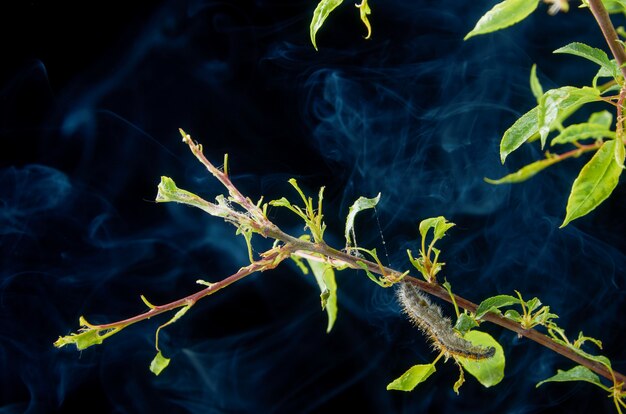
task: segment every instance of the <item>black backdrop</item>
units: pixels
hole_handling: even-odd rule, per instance
[[[159,304],[194,292],[196,279],[219,280],[246,262],[245,245],[227,225],[187,207],[152,203],[160,175],[172,176],[180,186],[210,198],[221,190],[181,143],[177,130],[181,126],[204,145],[206,156],[218,163],[228,151],[234,182],[253,198],[295,195],[285,180],[294,176],[310,193],[325,184],[329,243],[342,246],[342,220],[355,197],[383,194],[376,216],[364,214],[357,228],[361,245],[383,249],[378,221],[388,248],[383,260],[398,268],[407,268],[406,248],[417,249],[417,224],[421,218],[442,214],[458,225],[442,243],[445,275],[459,294],[473,300],[517,289],[550,305],[572,337],[580,330],[603,340],[605,352],[622,372],[626,369],[624,346],[625,191],[622,187],[594,213],[559,231],[569,188],[584,160],[575,160],[517,186],[492,187],[482,177],[498,177],[542,155],[536,147],[523,148],[501,167],[497,149],[501,133],[534,102],[527,83],[530,65],[537,61],[544,88],[586,84],[596,68],[574,57],[552,56],[551,51],[575,39],[603,48],[599,32],[586,9],[549,17],[544,6],[526,22],[506,31],[462,42],[462,38],[494,1],[372,1],[373,37],[365,42],[355,7],[349,1],[336,10],[318,36],[319,53],[309,43],[308,28],[313,1],[185,1],[67,3],[35,1],[1,5],[0,159],[0,353],[2,413],[91,412],[295,413],[342,409],[367,413],[395,412],[610,412],[613,406],[603,393],[586,384],[550,384],[535,390],[536,383],[573,363],[495,326],[484,327],[502,343],[507,355],[506,379],[490,390],[468,377],[459,397],[451,391],[458,372],[452,363],[440,364],[437,373],[412,393],[386,392],[385,385],[412,365],[432,360],[435,355],[417,331],[400,315],[391,290],[381,290],[358,271],[338,274],[340,310],[335,328],[329,335],[314,281],[290,265],[246,279],[195,306],[181,321],[162,332],[161,347],[173,363],[159,378],[148,372],[157,320],[140,323],[88,350],[53,349],[53,340],[76,329],[79,314],[102,323],[142,312],[140,293]],[[299,234],[301,226],[274,208],[269,214],[288,231]]]

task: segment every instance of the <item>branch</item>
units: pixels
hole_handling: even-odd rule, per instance
[[[253,273],[273,269],[284,260],[294,254],[308,259],[321,260],[335,267],[346,267],[357,270],[367,269],[371,273],[382,276],[389,286],[402,279],[407,280],[416,285],[425,292],[451,303],[454,303],[448,291],[436,282],[427,282],[382,265],[333,248],[322,241],[309,241],[294,237],[284,232],[266,217],[265,210],[266,204],[262,208],[240,193],[228,177],[226,159],[223,172],[211,164],[203,155],[201,145],[194,143],[188,135],[181,131],[185,143],[189,145],[192,152],[225,187],[230,196],[227,200],[220,196],[216,198],[217,204],[211,203],[191,193],[177,188],[171,179],[162,179],[157,197],[160,202],[171,201],[198,207],[212,215],[222,218],[238,227],[238,231],[249,229],[253,232],[280,242],[271,249],[261,254],[261,258],[228,277],[184,298],[159,306],[154,306],[144,300],[151,309],[143,313],[120,321],[98,325],[91,325],[81,318],[82,329],[79,333],[59,338],[54,345],[58,347],[74,343],[80,350],[100,342],[124,328],[138,322],[178,308],[193,306],[196,302]],[[586,358],[534,329],[524,329],[520,324],[494,313],[487,313],[481,319],[495,324],[536,342],[545,347],[554,351],[612,381],[616,388],[622,388],[626,380],[626,376],[616,371],[611,371],[602,364]],[[478,306],[467,299],[454,295],[454,300],[459,307],[475,313]],[[559,157],[572,157],[595,148],[596,144],[582,146]],[[238,204],[245,212],[235,211],[230,203]],[[249,245],[251,234],[243,233]]]
[[[481,318],[516,333],[520,336],[525,337],[577,363],[586,367],[613,382],[615,380],[622,385],[626,383],[626,376],[616,371],[611,372],[603,365],[595,361],[589,360],[565,346],[555,342],[548,336],[534,329],[524,329],[517,323],[494,313],[488,313]],[[308,252],[313,252],[324,255],[330,259],[344,263],[353,269],[361,270],[363,268],[355,262],[364,263],[370,272],[392,279],[399,277],[401,273],[396,270],[385,267],[381,269],[376,263],[359,258],[334,249],[326,245],[317,245],[296,239],[300,244],[299,248]],[[422,290],[447,302],[453,303],[448,291],[439,284],[426,282],[415,277],[408,275],[403,278],[418,286]],[[454,299],[458,306],[471,312],[475,312],[478,305],[462,297],[454,295]],[[292,237],[283,233],[283,235],[277,234],[278,239],[291,239]]]
[[[611,21],[608,13],[601,0],[588,0],[590,10],[594,16],[612,53],[615,58],[624,78],[626,79],[626,68],[621,66],[626,62],[626,53],[619,39],[615,29]]]

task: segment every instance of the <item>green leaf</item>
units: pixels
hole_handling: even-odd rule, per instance
[[[519,304],[520,300],[516,297],[508,295],[498,295],[496,296],[490,297],[482,301],[479,305],[476,311],[475,316],[476,318],[480,318],[488,312],[492,311],[499,314],[499,308],[515,304]]]
[[[473,330],[464,335],[464,338],[476,345],[484,347],[494,347],[496,350],[494,356],[488,359],[476,360],[460,357],[456,357],[460,364],[485,387],[490,387],[499,383],[504,377],[505,359],[503,349],[499,343],[489,334],[479,331]]]
[[[57,347],[60,347],[71,344],[74,344],[78,350],[83,350],[89,347],[94,345],[98,345],[102,343],[104,338],[100,335],[98,330],[94,329],[89,329],[77,334],[71,334],[67,336],[61,337],[53,344]]]
[[[360,13],[360,17],[362,21],[366,27],[367,31],[367,36],[366,34],[365,39],[369,39],[371,36],[372,29],[368,17],[371,13],[371,10],[368,4],[368,0],[362,0],[360,4],[355,4],[356,7],[359,8]]]
[[[479,326],[475,319],[466,313],[460,314],[454,327],[458,331],[462,334],[464,334],[469,331],[473,328]]]
[[[313,17],[310,24],[310,33],[311,41],[315,49],[318,50],[316,43],[316,35],[318,31],[322,26],[324,22],[331,12],[343,2],[343,0],[321,0],[314,11]]]
[[[416,365],[412,367],[399,377],[387,385],[387,390],[412,391],[419,383],[423,382],[436,371],[435,364],[422,364],[420,365]]]
[[[568,126],[557,136],[551,141],[550,145],[574,143],[584,139],[595,138],[593,139],[606,138],[615,138],[615,132],[602,125],[595,123],[582,123]]]
[[[432,244],[438,240],[444,237],[446,232],[456,224],[447,221],[445,217],[441,216],[430,218],[421,221],[419,225],[419,230],[421,235],[424,240],[428,232],[432,228],[434,233],[433,238]]]
[[[336,320],[338,307],[337,306],[337,287],[334,270],[329,264],[307,259],[307,262],[312,270],[320,290],[321,308],[326,311],[328,318],[327,333],[330,332]]]
[[[474,28],[465,36],[465,40],[477,35],[493,32],[510,26],[524,19],[534,11],[538,5],[538,0],[506,0],[497,4],[483,16],[479,20]]]
[[[382,277],[379,278],[370,271],[367,265],[367,264],[362,261],[357,261],[356,264],[362,268],[365,272],[368,277],[369,278],[378,285],[384,288],[389,287],[389,283]],[[372,250],[375,251],[375,249]]]
[[[586,103],[600,100],[600,93],[597,89],[588,87],[579,88],[568,86],[550,90],[545,93],[539,101],[537,119],[541,141],[542,149],[545,145],[545,142],[550,131],[554,129],[560,122],[561,118],[574,108],[577,108]]]
[[[531,299],[525,302],[527,303],[525,304],[528,310],[528,312],[532,312],[538,308],[542,304],[539,298],[535,297]]]
[[[602,0],[602,2],[606,8],[609,14],[624,13],[626,12],[626,1],[624,0]]]
[[[158,376],[169,364],[170,363],[170,359],[163,356],[161,352],[159,351],[151,362],[150,365],[150,371],[154,373],[154,374]]]
[[[564,227],[573,220],[583,216],[587,214],[593,210],[609,196],[617,185],[622,169],[615,160],[615,150],[616,140],[609,140],[604,143],[591,159],[583,168],[573,184],[568,201],[566,209],[566,216],[560,228]],[[621,159],[622,165],[624,160]]]
[[[221,217],[227,217],[232,211],[223,196],[217,196],[218,204],[211,203],[188,191],[178,188],[175,183],[171,178],[162,175],[158,188],[158,192],[155,201],[158,202],[175,202],[185,204],[199,208],[208,213],[214,216]]]
[[[539,100],[544,93],[541,85],[536,73],[536,64],[532,64],[534,65],[531,67],[530,78],[530,84],[531,90],[536,99]]]
[[[72,333],[69,335],[60,337],[55,341],[53,345],[58,348],[68,345],[75,345],[78,350],[83,350],[92,346],[101,344],[104,340],[113,335],[121,330],[121,327],[102,329],[95,325],[90,324],[82,315],[79,319],[79,323],[81,327],[78,333]]]
[[[375,208],[379,201],[381,196],[380,192],[376,197],[372,198],[360,197],[356,200],[350,208],[346,220],[345,231],[346,247],[346,251],[350,252],[349,251],[351,247],[357,247],[355,234],[354,229],[354,222],[357,214],[362,211],[368,209]]]
[[[585,58],[603,67],[613,77],[617,79],[619,71],[618,65],[613,61],[611,61],[603,50],[578,42],[573,42],[554,51],[555,54],[570,54]]]
[[[508,319],[512,320],[519,323],[521,322],[522,318],[520,314],[517,310],[513,309],[510,309],[505,312],[504,317]]]
[[[567,371],[557,370],[557,374],[536,384],[536,388],[548,382],[560,382],[579,381],[583,381],[591,383],[605,389],[605,386],[601,382],[599,376],[584,366],[579,365]]]
[[[500,153],[502,165],[503,165],[508,155],[518,148],[532,137],[537,134],[539,130],[538,125],[538,118],[539,110],[537,106],[518,118],[511,127],[505,131],[500,144]]]
[[[612,126],[613,116],[610,112],[606,110],[601,110],[603,111],[596,112],[591,115],[588,120],[588,123],[595,124],[603,126],[608,130]]]
[[[309,274],[309,270],[307,266],[306,266],[301,258],[297,256],[293,255],[290,256],[290,257],[295,263],[305,276]]]
[[[558,157],[553,157],[537,161],[523,167],[519,170],[513,173],[507,175],[499,179],[495,180],[487,178],[483,178],[486,182],[495,185],[510,183],[518,183],[529,179],[546,168],[560,161]]]

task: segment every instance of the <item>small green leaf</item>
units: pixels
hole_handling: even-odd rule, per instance
[[[406,372],[387,385],[387,390],[412,391],[419,383],[423,382],[436,371],[435,364],[422,364],[420,365],[416,365],[407,370]]]
[[[372,198],[360,197],[356,200],[350,208],[346,220],[345,231],[346,247],[346,251],[350,252],[349,251],[351,247],[357,247],[355,234],[354,229],[354,222],[357,214],[362,211],[368,209],[375,208],[379,201],[381,196],[380,192],[376,197]]]
[[[365,271],[368,278],[374,282],[378,285],[384,288],[389,287],[390,285],[391,284],[382,277],[378,277],[371,272],[368,267],[367,264],[362,261],[357,261],[356,264],[362,268]],[[375,249],[372,250],[375,251]]]
[[[310,28],[310,33],[311,41],[315,49],[318,50],[316,43],[316,35],[318,31],[322,26],[326,19],[333,10],[341,4],[344,0],[321,0],[318,4],[314,12],[313,17],[311,21]]]
[[[158,192],[155,201],[160,203],[163,202],[175,202],[185,204],[199,208],[208,213],[214,216],[221,217],[227,217],[232,211],[226,202],[223,196],[217,196],[218,204],[211,203],[188,191],[178,188],[175,183],[171,178],[162,175],[158,188]]]
[[[603,67],[613,77],[617,78],[619,71],[618,65],[613,61],[611,61],[603,50],[578,42],[573,42],[554,51],[555,54],[570,54],[585,58]]]
[[[508,183],[518,183],[529,179],[546,168],[560,161],[556,156],[549,158],[537,161],[523,167],[519,170],[513,173],[507,175],[499,179],[495,180],[487,178],[483,179],[490,184],[496,185]]]
[[[615,138],[615,132],[600,124],[591,122],[589,123],[584,123],[571,125],[567,127],[557,136],[551,141],[550,145],[561,144],[575,143],[581,140],[592,138],[596,139],[603,138]]]
[[[290,256],[290,257],[295,263],[305,276],[309,274],[309,270],[300,257],[293,255]]]
[[[158,376],[169,364],[170,363],[170,359],[163,356],[161,352],[159,351],[151,362],[150,365],[150,371],[154,373],[154,374]]]
[[[505,311],[504,317],[508,319],[512,320],[519,323],[521,322],[522,318],[520,314],[517,310],[513,309],[510,309]]]
[[[91,346],[102,344],[104,337],[100,335],[98,330],[94,329],[88,329],[84,331],[77,334],[71,334],[67,336],[61,337],[54,343],[55,346],[60,348],[60,347],[71,344],[74,344],[78,350],[83,350]]]
[[[560,382],[579,381],[583,381],[591,383],[605,389],[605,386],[601,382],[599,376],[594,373],[590,370],[583,366],[579,365],[567,371],[557,370],[557,374],[536,384],[536,388],[548,382]]]
[[[499,383],[504,377],[505,359],[502,346],[489,334],[479,331],[473,330],[464,335],[464,338],[476,345],[484,347],[494,347],[496,351],[494,356],[487,359],[475,360],[461,357],[457,357],[457,359],[465,369],[469,373],[473,376],[485,387],[490,387]]]
[[[78,333],[72,333],[69,335],[60,337],[55,341],[53,345],[58,348],[68,345],[75,345],[78,350],[83,350],[94,345],[100,345],[103,341],[121,330],[119,327],[102,329],[95,325],[90,324],[83,316],[80,316],[79,323],[81,327]]]
[[[587,336],[584,335],[582,331],[580,331],[577,339],[575,342],[574,346],[580,349],[580,348],[584,343],[588,341],[592,343],[597,347],[602,350],[602,341],[595,338]]]
[[[454,328],[463,335],[475,327],[478,327],[476,320],[466,313],[460,314],[454,327]]]
[[[371,36],[372,29],[368,17],[371,14],[371,10],[368,4],[367,0],[362,0],[360,4],[355,4],[356,7],[359,8],[360,13],[360,17],[362,21],[366,27],[367,31],[367,36],[366,34],[365,39],[369,39]]]
[[[320,290],[321,308],[326,311],[328,318],[327,333],[330,332],[336,320],[338,307],[337,306],[337,287],[334,270],[329,264],[307,259],[307,262],[312,270]]]
[[[407,249],[407,253],[411,264],[427,279],[428,279],[428,272],[424,264],[424,260],[421,256],[416,259],[417,258],[414,258],[410,249]]]
[[[456,224],[447,221],[445,217],[441,216],[430,218],[421,221],[419,225],[419,230],[421,235],[424,240],[428,232],[432,227],[434,235],[432,243],[443,238],[448,230]]]
[[[526,302],[526,306],[528,310],[528,312],[532,312],[536,309],[542,304],[540,300],[536,297],[534,297]]]
[[[500,153],[502,165],[503,165],[508,155],[514,151],[531,138],[537,134],[539,130],[538,125],[538,118],[539,110],[537,106],[518,118],[511,127],[505,131],[500,144]]]
[[[600,93],[597,89],[588,87],[579,88],[568,86],[550,90],[545,93],[539,101],[537,119],[541,141],[542,148],[544,147],[549,132],[555,128],[560,122],[561,118],[573,109],[590,102],[596,101],[600,99]]]
[[[616,140],[609,140],[604,143],[591,159],[583,168],[573,184],[568,201],[566,209],[566,216],[560,228],[564,227],[573,220],[583,216],[587,214],[593,210],[609,196],[617,185],[622,169],[615,160],[615,150]],[[623,157],[621,160],[623,165]]]
[[[538,5],[538,0],[505,0],[496,5],[484,15],[479,20],[474,28],[465,36],[465,40],[477,35],[493,32],[510,26],[524,19],[534,11]]]
[[[521,302],[518,298],[508,295],[498,295],[496,296],[490,297],[482,301],[479,305],[476,311],[475,317],[480,318],[488,312],[492,311],[499,314],[499,308],[515,304],[519,304]]]
[[[595,124],[603,126],[608,130],[612,126],[613,116],[610,112],[606,110],[601,110],[603,111],[596,112],[590,115],[589,120],[588,118],[588,123]]]
[[[534,65],[531,67],[530,78],[530,84],[531,90],[536,99],[539,100],[544,93],[541,85],[536,73],[536,64],[532,64]]]

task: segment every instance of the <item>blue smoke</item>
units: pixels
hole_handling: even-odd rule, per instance
[[[229,152],[233,180],[250,198],[296,196],[286,181],[293,176],[311,194],[326,185],[327,241],[340,248],[347,207],[359,196],[383,195],[375,213],[363,213],[356,222],[360,245],[378,248],[384,263],[407,269],[406,248],[417,250],[417,225],[422,218],[441,214],[457,224],[441,244],[445,276],[457,293],[475,301],[494,294],[511,294],[516,289],[551,306],[572,338],[580,330],[601,340],[616,369],[624,372],[623,317],[626,259],[625,221],[622,211],[626,194],[622,187],[594,213],[559,231],[569,188],[584,160],[574,160],[516,186],[490,186],[482,177],[497,178],[541,156],[537,147],[523,147],[501,167],[497,147],[503,131],[535,103],[528,87],[529,67],[536,61],[544,87],[587,84],[595,68],[572,57],[552,57],[551,51],[575,39],[604,47],[588,11],[573,9],[568,15],[546,16],[544,6],[529,20],[505,31],[462,42],[464,36],[490,4],[446,1],[372,2],[373,39],[366,41],[355,9],[348,3],[338,8],[318,35],[319,53],[308,42],[308,22],[314,6],[312,2],[159,2],[147,9],[137,6],[109,7],[74,24],[66,9],[35,4],[14,15],[15,36],[22,41],[2,73],[0,88],[0,261],[0,413],[91,412],[314,413],[346,407],[359,412],[500,412],[517,413],[610,411],[611,401],[587,384],[551,384],[535,389],[536,383],[573,364],[551,352],[491,325],[482,327],[500,341],[507,354],[506,379],[488,390],[469,377],[457,397],[452,390],[458,371],[450,361],[412,393],[387,392],[384,386],[412,365],[429,362],[435,357],[426,341],[399,312],[392,290],[382,290],[357,271],[338,273],[340,315],[332,334],[325,334],[326,316],[319,308],[319,291],[313,280],[289,265],[246,279],[195,306],[182,320],[162,331],[160,346],[173,363],[157,378],[147,370],[154,353],[154,331],[162,319],[140,323],[86,351],[52,348],[53,340],[76,329],[79,315],[100,324],[144,311],[139,295],[161,304],[194,292],[196,279],[220,280],[246,263],[245,245],[229,226],[188,207],[152,203],[161,174],[174,178],[179,186],[211,199],[222,190],[180,142],[177,130],[181,126],[203,144],[207,157],[217,163]],[[303,227],[276,208],[269,213],[286,230],[298,235]]]

